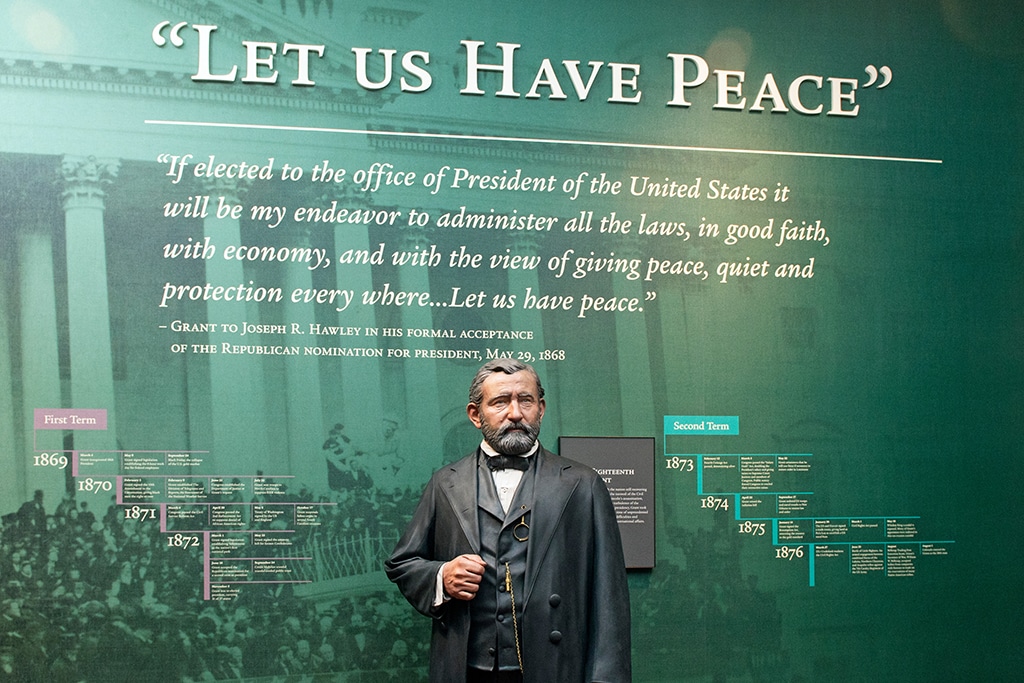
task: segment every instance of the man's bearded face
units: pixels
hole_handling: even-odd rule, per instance
[[[520,455],[529,451],[537,441],[545,406],[543,399],[537,397],[538,389],[532,375],[524,371],[510,375],[495,372],[482,383],[482,398],[479,405],[470,404],[467,409],[470,419],[481,431],[486,442],[498,452],[511,455]]]

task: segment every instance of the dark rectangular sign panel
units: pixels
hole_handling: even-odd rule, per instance
[[[649,437],[559,437],[559,447],[561,455],[588,465],[597,471],[605,481],[615,507],[628,569],[649,569],[655,566],[654,479],[654,439]]]

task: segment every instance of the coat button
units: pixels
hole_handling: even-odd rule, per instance
[[[549,603],[552,608],[557,608],[560,604],[561,600],[560,595],[556,594],[552,594],[549,598]]]
[[[549,638],[550,642],[554,644],[558,644],[562,639],[562,635],[560,631],[555,630],[549,634]]]

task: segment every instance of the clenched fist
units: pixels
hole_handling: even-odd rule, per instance
[[[459,556],[444,564],[442,571],[442,579],[445,592],[450,598],[467,601],[473,599],[478,591],[486,565],[480,556],[473,554],[467,554]]]

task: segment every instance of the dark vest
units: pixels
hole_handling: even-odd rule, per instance
[[[480,462],[477,469],[477,511],[479,522],[481,545],[480,554],[487,566],[478,592],[470,604],[471,621],[468,664],[472,668],[488,670],[519,670],[510,598],[515,598],[520,637],[522,633],[522,603],[525,593],[524,582],[529,541],[519,542],[514,536],[527,537],[528,531],[521,526],[517,529],[524,516],[526,525],[530,524],[530,512],[533,506],[534,478],[536,455],[533,455],[531,467],[524,473],[507,513],[503,512],[490,471]],[[506,589],[506,562],[510,572],[513,589],[511,597]]]

